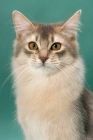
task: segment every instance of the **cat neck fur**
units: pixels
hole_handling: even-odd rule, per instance
[[[16,85],[19,92],[17,94],[18,96],[21,95],[21,91],[23,95],[23,90],[25,94],[25,90],[26,90],[26,94],[25,95],[26,97],[28,93],[30,97],[31,94],[33,94],[34,90],[37,90],[38,92],[42,92],[44,87],[45,92],[47,89],[50,90],[51,94],[54,92],[55,92],[55,88],[57,93],[59,90],[64,93],[61,93],[64,98],[64,96],[66,97],[73,101],[73,99],[76,100],[79,96],[81,93],[83,89],[84,81],[84,66],[81,58],[79,56],[78,59],[71,65],[66,67],[62,70],[53,74],[46,75],[38,73],[37,71],[33,70],[33,68],[30,70],[25,68],[28,66],[22,66],[21,68],[17,62],[16,63],[14,58],[13,63],[13,67],[14,71],[16,69],[18,70],[14,72],[15,77],[17,77],[15,81],[15,85]],[[46,93],[41,93],[44,94],[48,94]],[[25,73],[24,75],[24,71],[25,69]],[[33,88],[33,92],[32,91]]]

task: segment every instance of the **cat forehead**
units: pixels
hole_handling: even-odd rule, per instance
[[[40,38],[44,39],[42,40],[47,40],[50,36],[50,34],[52,38],[53,36],[55,32],[55,31],[52,25],[48,25],[40,24],[37,29],[37,33],[39,34]]]
[[[63,43],[65,42],[65,39],[61,36],[60,35],[55,33],[55,34],[50,35],[52,34],[48,35],[49,36],[44,39],[41,37],[41,35],[34,34],[30,35],[26,38],[26,41],[27,43],[32,41],[37,42],[41,43],[39,44],[45,43],[49,44],[50,43],[58,42]]]
[[[41,25],[37,25],[37,27],[36,32],[27,37],[27,42],[34,41],[38,41],[39,39],[40,42],[44,41],[42,42],[47,42],[47,41],[51,42],[55,42],[56,41],[57,42],[61,40],[63,43],[64,40],[61,34],[58,33],[55,29],[55,25],[49,25],[39,24]]]

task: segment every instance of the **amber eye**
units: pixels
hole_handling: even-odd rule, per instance
[[[56,50],[60,50],[61,46],[61,43],[55,43],[51,46],[51,50],[58,51]]]
[[[34,42],[30,42],[28,45],[30,50],[37,50],[38,48],[37,44]]]

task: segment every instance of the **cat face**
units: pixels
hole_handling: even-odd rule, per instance
[[[13,19],[15,27],[17,39],[15,42],[14,49],[14,55],[15,59],[19,65],[28,65],[30,71],[30,69],[32,69],[38,73],[45,74],[52,74],[59,71],[63,70],[64,68],[68,66],[75,61],[78,56],[78,44],[76,40],[76,35],[77,37],[76,29],[77,31],[79,21],[80,11],[76,12],[68,21],[62,23],[54,24],[38,24],[30,22],[27,18],[23,16],[20,12],[16,11],[13,14]]]

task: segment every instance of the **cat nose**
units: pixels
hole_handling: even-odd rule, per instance
[[[43,64],[48,58],[47,56],[39,56],[39,57]]]

